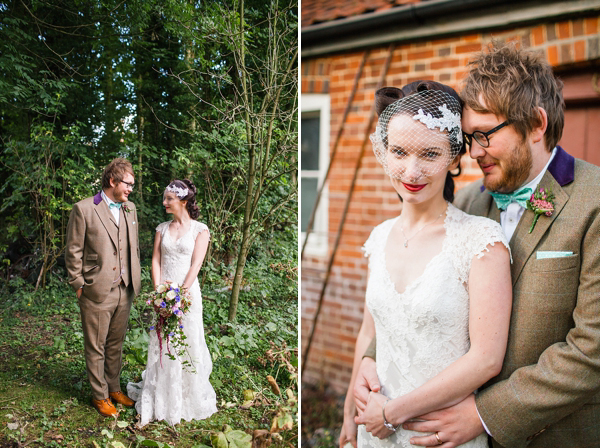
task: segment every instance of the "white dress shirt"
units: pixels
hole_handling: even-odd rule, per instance
[[[109,206],[109,210],[112,214],[115,219],[117,226],[119,226],[120,210],[120,208],[110,208],[110,204],[112,203],[116,203],[117,202],[111,200],[105,193],[102,189],[101,194],[101,195],[103,199],[107,204]]]

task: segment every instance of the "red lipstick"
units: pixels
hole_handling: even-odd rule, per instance
[[[416,192],[421,190],[427,185],[425,184],[415,185],[407,184],[403,182],[402,181],[403,186],[409,191],[412,192]]]

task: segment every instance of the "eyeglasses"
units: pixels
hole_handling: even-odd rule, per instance
[[[131,190],[133,190],[135,185],[134,183],[129,183],[124,181],[120,181],[123,183]]]
[[[490,143],[489,140],[489,136],[495,132],[510,124],[508,120],[507,120],[502,123],[489,131],[485,132],[479,131],[475,131],[471,134],[463,132],[463,135],[467,145],[471,148],[472,140],[473,138],[481,147],[485,148],[489,147]]]

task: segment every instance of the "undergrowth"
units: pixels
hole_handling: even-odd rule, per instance
[[[152,423],[139,429],[135,410],[122,408],[118,419],[102,418],[90,405],[91,391],[86,375],[83,351],[83,336],[77,301],[62,271],[53,272],[45,289],[34,292],[30,285],[17,277],[0,284],[0,447],[18,447],[31,446],[106,447],[113,448],[148,446],[181,447],[224,447],[298,446],[297,318],[296,275],[294,264],[274,260],[270,265],[250,264],[245,276],[249,279],[244,286],[238,307],[236,323],[227,322],[229,292],[227,282],[212,273],[206,276],[202,290],[206,341],[213,360],[213,369],[210,380],[216,392],[218,412],[206,420],[187,422],[172,427],[163,422]],[[141,297],[135,301],[124,346],[124,363],[121,378],[123,391],[128,381],[139,382],[146,361],[149,317]],[[148,268],[143,268],[143,284],[147,290],[150,284]]]

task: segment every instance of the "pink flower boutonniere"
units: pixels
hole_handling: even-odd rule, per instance
[[[124,204],[123,202],[122,207],[124,211],[124,212],[129,213],[131,212],[131,210],[125,202]]]
[[[554,211],[554,196],[552,192],[538,187],[537,191],[535,191],[527,201],[527,209],[532,210],[535,214],[533,222],[529,230],[531,234],[535,226],[540,215],[544,214],[549,217],[551,216]]]

